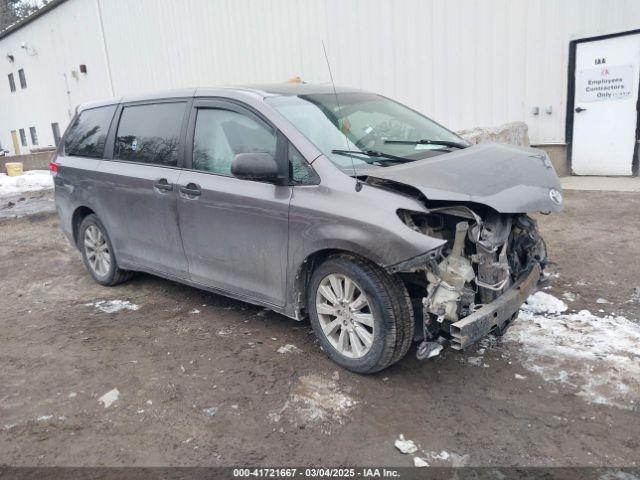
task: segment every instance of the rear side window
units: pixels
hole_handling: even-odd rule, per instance
[[[101,107],[82,111],[76,118],[69,130],[64,142],[65,151],[66,155],[100,158],[103,156],[105,143],[108,131],[116,106]]]
[[[198,109],[194,136],[193,155],[193,169],[205,171],[227,176],[231,176],[231,164],[237,154],[257,152],[270,154],[275,157],[276,145],[276,135],[268,126],[249,116],[232,111],[219,109]]]
[[[180,134],[186,103],[165,103],[124,107],[118,127],[114,151],[114,159],[176,167]]]

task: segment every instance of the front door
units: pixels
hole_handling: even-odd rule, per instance
[[[640,34],[632,34],[605,39],[576,43],[575,79],[572,148],[572,172],[579,175],[631,175],[633,158],[636,142],[636,129],[638,122],[638,113],[637,109],[640,62]]]
[[[183,245],[188,259],[190,276],[193,281],[244,297],[256,299],[278,306],[284,305],[287,267],[288,225],[288,210],[292,191],[291,187],[238,179],[231,175],[231,164],[237,153],[266,152],[276,157],[279,136],[273,128],[250,111],[231,103],[200,100],[195,104],[191,116],[187,145],[193,146],[187,154],[186,164],[190,169],[183,171],[179,180],[178,209]]]
[[[11,131],[11,135],[13,144],[14,152],[15,155],[20,155],[20,146],[18,138],[17,131],[13,130],[15,131]]]

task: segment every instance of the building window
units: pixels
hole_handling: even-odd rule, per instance
[[[25,147],[27,146],[27,141],[26,134],[24,129],[19,129],[19,131],[21,143],[22,146]]]
[[[21,89],[26,89],[27,87],[26,79],[25,77],[24,70],[19,68],[18,73]]]
[[[60,131],[58,123],[52,123],[51,125],[54,141],[56,148],[59,144],[61,139]]]
[[[11,74],[8,74],[8,77],[10,89],[11,92],[15,92],[16,91],[16,87],[14,78],[13,73],[9,73]]]
[[[38,139],[36,129],[35,127],[31,127],[29,128],[32,145],[38,145]]]

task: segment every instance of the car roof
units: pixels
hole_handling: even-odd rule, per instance
[[[304,95],[334,93],[334,87],[330,84],[319,84],[297,83],[285,83],[263,84],[239,86],[199,87],[157,91],[142,94],[118,97],[93,102],[85,103],[78,107],[78,111],[125,102],[130,102],[178,98],[217,96],[233,93],[251,95],[263,98],[271,96],[294,95]],[[354,88],[335,86],[336,93],[357,92],[362,90]]]

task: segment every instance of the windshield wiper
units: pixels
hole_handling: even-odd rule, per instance
[[[353,151],[347,150],[335,149],[330,152],[332,153],[347,156],[363,160],[368,163],[373,163],[362,157],[363,154],[368,157],[377,158],[387,159],[403,163],[414,161],[413,159],[408,158],[385,153],[373,150],[359,151]]]
[[[434,145],[462,149],[466,148],[470,146],[459,142],[455,142],[440,140],[436,140],[422,139],[420,140],[384,140],[384,144],[394,144],[417,145]]]

